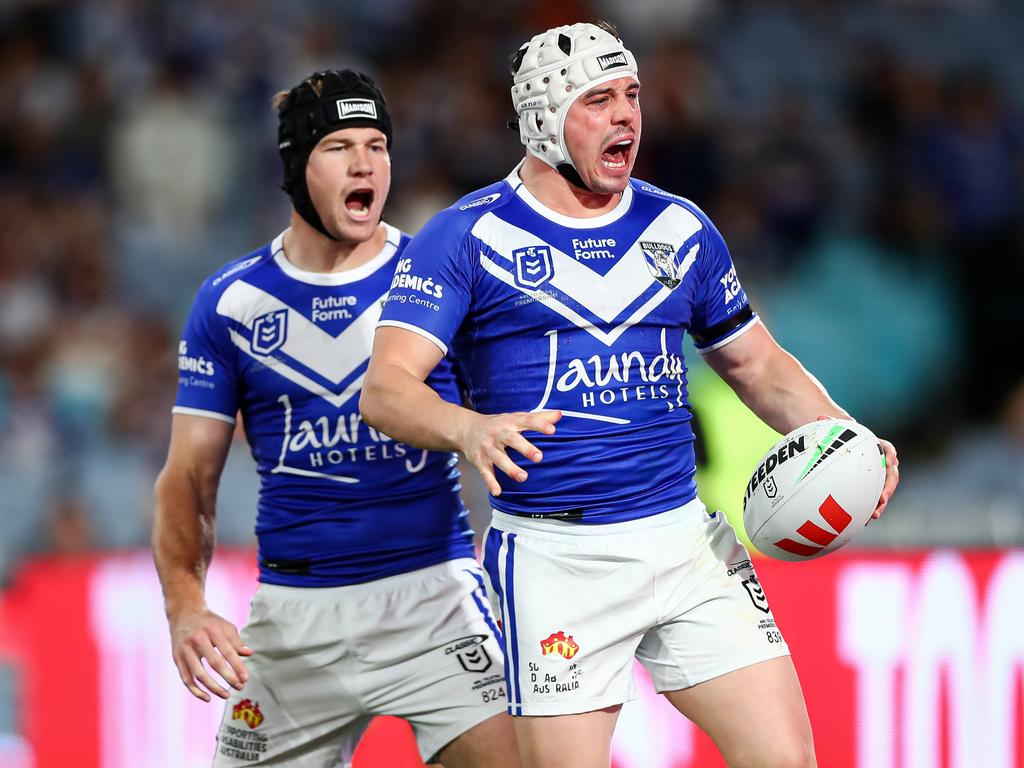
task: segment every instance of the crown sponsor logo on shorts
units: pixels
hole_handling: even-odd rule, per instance
[[[678,259],[674,248],[671,244],[648,241],[639,242],[651,275],[669,289],[674,289],[681,281]]]
[[[339,119],[350,119],[358,117],[368,117],[376,120],[378,116],[374,101],[366,99],[344,99],[336,101]]]
[[[573,658],[579,650],[579,645],[576,643],[571,635],[566,636],[563,630],[559,630],[540,642],[542,654],[546,656],[548,655],[557,654],[568,660]]]
[[[597,58],[598,63],[602,71],[606,71],[612,68],[622,66],[626,66],[628,62],[624,53],[619,52],[615,53],[602,55]]]
[[[742,581],[742,585],[747,592],[756,608],[766,613],[770,612],[766,595],[755,574],[751,574],[749,578]]]
[[[462,668],[467,672],[480,673],[487,671],[492,665],[492,660],[483,644],[487,639],[487,635],[471,635],[454,641],[444,648],[445,656],[455,654]]]
[[[288,311],[283,309],[273,311],[259,317],[253,322],[251,347],[254,353],[262,355],[268,355],[281,347],[287,339]]]
[[[553,265],[550,250],[547,246],[529,246],[529,247],[513,251],[513,257],[515,265],[514,279],[517,285],[526,288],[537,288],[553,276]]]
[[[241,720],[251,729],[257,728],[265,719],[263,714],[260,709],[258,702],[247,698],[242,700],[233,707],[232,716],[232,720]]]

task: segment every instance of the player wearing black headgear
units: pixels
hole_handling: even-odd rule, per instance
[[[397,715],[411,723],[423,760],[439,759],[446,768],[520,768],[505,700],[498,624],[489,611],[452,453],[411,449],[360,423],[357,404],[375,326],[409,237],[380,219],[390,186],[391,125],[383,95],[370,78],[352,70],[319,71],[276,98],[285,189],[294,200],[289,227],[262,248],[217,270],[200,288],[179,345],[179,385],[167,462],[157,482],[153,543],[170,625],[173,657],[182,681],[194,696],[209,701],[211,693],[226,699],[214,764],[217,768],[256,765],[347,766],[364,729],[375,715]],[[204,581],[212,553],[217,487],[240,411],[261,481],[256,525],[261,581],[243,632],[205,606]],[[439,397],[460,401],[451,359],[435,367],[429,382]]]
[[[324,225],[310,197],[306,176],[306,168],[310,153],[325,136],[339,129],[361,127],[376,128],[383,134],[388,151],[392,145],[392,127],[384,96],[371,78],[352,69],[317,71],[286,93],[280,94],[277,103],[279,119],[279,148],[284,165],[284,190],[291,196],[295,210],[312,226],[330,239],[338,240]]]

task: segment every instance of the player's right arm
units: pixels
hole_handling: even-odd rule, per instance
[[[399,327],[383,326],[376,330],[372,353],[360,400],[360,409],[365,422],[395,439],[421,448],[440,451],[461,451],[478,470],[492,496],[499,496],[502,489],[494,473],[497,468],[518,482],[526,480],[528,473],[513,462],[505,450],[511,448],[536,464],[542,459],[542,452],[520,434],[527,429],[553,435],[561,413],[554,411],[508,413],[488,416],[445,401],[424,382],[443,357],[443,351],[433,342],[416,332]]]
[[[152,539],[155,563],[162,587],[171,637],[173,658],[183,683],[193,695],[205,701],[210,701],[209,691],[222,698],[228,698],[228,691],[217,682],[203,662],[233,688],[241,689],[248,676],[241,657],[253,653],[242,643],[236,626],[210,610],[205,601],[205,576],[213,555],[216,500],[220,476],[230,448],[235,425],[222,420],[178,413],[173,416],[171,437],[167,460],[155,484],[155,510]]]

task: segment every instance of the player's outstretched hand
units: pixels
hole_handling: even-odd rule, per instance
[[[209,691],[224,699],[228,698],[229,692],[218,684],[204,665],[202,660],[228,684],[241,691],[249,675],[240,657],[252,655],[253,651],[244,644],[235,625],[208,609],[198,610],[182,611],[169,619],[174,662],[178,669],[182,683],[197,698],[209,702],[211,695],[197,685],[197,681]]]
[[[886,465],[886,477],[878,504],[872,515],[874,519],[879,518],[886,507],[899,482],[899,462],[896,450],[892,443],[883,439],[879,440],[885,457]]]
[[[479,414],[470,424],[461,442],[461,450],[466,457],[479,471],[490,493],[495,496],[501,495],[501,487],[495,476],[495,469],[499,469],[514,480],[521,482],[527,480],[527,472],[514,463],[505,450],[511,448],[535,463],[541,461],[543,453],[522,436],[523,431],[534,431],[549,435],[554,434],[556,430],[555,425],[563,414],[557,411],[518,412],[487,416]]]

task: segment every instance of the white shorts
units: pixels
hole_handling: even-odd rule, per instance
[[[601,525],[583,525],[554,520],[515,517],[496,511],[485,541],[484,563],[496,612],[503,616],[510,715],[553,715],[586,712],[626,702],[633,697],[633,657],[647,668],[658,692],[683,689],[740,668],[789,653],[747,553],[721,513],[708,514],[697,500],[675,510],[645,519]]]
[[[331,588],[298,588],[261,584],[253,599],[249,621],[240,636],[255,653],[245,661],[251,677],[242,691],[231,691],[220,729],[214,766],[280,765],[323,768],[348,765],[359,739],[374,715],[393,715],[410,721],[425,762],[468,729],[505,710],[503,663],[497,625],[489,610],[481,569],[473,559],[460,559],[364,584]]]

